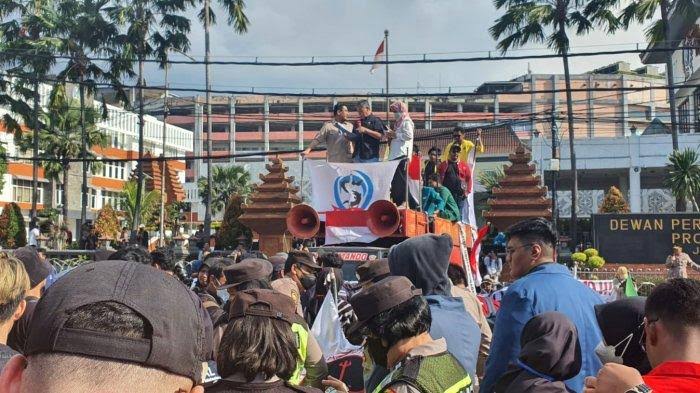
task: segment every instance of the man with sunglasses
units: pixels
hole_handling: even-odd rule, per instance
[[[515,364],[520,351],[520,337],[525,324],[534,316],[549,311],[557,311],[563,313],[575,324],[578,331],[582,357],[581,372],[573,378],[565,381],[566,386],[573,391],[579,392],[583,389],[584,377],[588,375],[595,375],[602,365],[594,350],[601,341],[602,336],[597,324],[594,306],[603,302],[600,296],[573,277],[566,266],[556,263],[555,246],[557,242],[557,235],[552,229],[550,222],[542,218],[526,219],[511,226],[507,233],[506,264],[510,269],[510,274],[516,281],[511,284],[503,297],[496,321],[489,357],[486,364],[486,371],[480,392],[492,392],[495,384],[505,372],[509,364]]]
[[[644,345],[652,370],[642,377],[637,369],[614,363],[607,363],[595,377],[587,377],[585,393],[602,393],[609,392],[632,393],[668,392],[681,393],[700,392],[700,281],[691,279],[677,278],[658,285],[648,297],[645,306],[644,331],[640,340]]]
[[[471,141],[464,138],[464,135],[466,131],[463,127],[458,126],[453,129],[453,141],[448,144],[442,154],[441,160],[446,162],[449,158],[451,146],[456,146],[460,147],[460,154],[459,159],[464,162],[468,162],[469,152],[476,147],[478,153],[484,153],[485,149],[481,136],[482,132],[481,128],[477,129],[476,145]]]

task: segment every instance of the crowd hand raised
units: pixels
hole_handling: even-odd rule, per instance
[[[347,385],[338,379],[328,375],[322,382],[323,386],[332,388],[341,393],[348,393],[349,391]]]
[[[590,377],[586,379],[584,393],[617,393],[624,392],[637,386],[644,383],[640,373],[636,369],[619,364],[613,363],[607,363],[599,371],[597,378],[593,378],[595,381],[593,388],[589,388]]]

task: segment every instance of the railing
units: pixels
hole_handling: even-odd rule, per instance
[[[56,270],[56,274],[60,274],[70,270],[82,264],[92,262],[95,256],[95,250],[47,250],[45,253],[48,260]]]

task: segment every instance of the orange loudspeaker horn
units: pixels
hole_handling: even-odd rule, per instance
[[[386,200],[379,200],[372,203],[367,211],[367,226],[372,233],[380,237],[388,236],[394,233],[398,230],[401,221],[399,212],[394,203]]]
[[[318,213],[316,212],[314,208],[306,204],[298,204],[293,207],[288,214],[286,220],[287,227],[290,233],[297,238],[306,239],[314,237],[320,229],[320,221]]]

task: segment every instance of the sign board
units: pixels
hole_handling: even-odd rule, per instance
[[[673,244],[681,246],[694,262],[700,263],[700,213],[694,213],[650,214],[593,214],[591,217],[594,245],[608,262],[615,263],[664,264],[667,256],[671,254]]]

